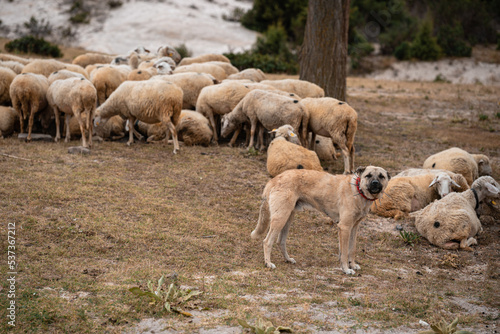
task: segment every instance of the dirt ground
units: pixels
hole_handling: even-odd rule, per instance
[[[2,248],[7,249],[7,223],[16,223],[17,294],[16,328],[10,328],[5,320],[8,297],[1,300],[1,331],[24,333],[242,333],[238,318],[254,323],[260,318],[291,328],[297,333],[416,333],[429,327],[421,322],[433,323],[442,318],[449,322],[458,316],[460,328],[479,333],[495,333],[499,331],[500,226],[498,221],[485,223],[472,252],[442,250],[421,239],[411,246],[404,243],[397,228],[416,233],[411,221],[395,221],[370,214],[362,224],[358,240],[358,257],[361,268],[354,277],[345,275],[339,270],[337,226],[320,212],[306,211],[297,215],[289,237],[288,250],[297,261],[296,265],[284,263],[276,247],[272,254],[277,270],[264,269],[261,243],[250,240],[249,235],[256,223],[262,190],[268,180],[265,153],[247,152],[243,147],[229,148],[225,142],[209,147],[181,147],[180,154],[172,155],[172,145],[137,143],[128,148],[124,142],[97,143],[89,156],[69,155],[67,149],[80,143],[22,142],[13,136],[0,141],[0,192]],[[484,85],[462,85],[439,82],[396,82],[350,77],[348,81],[348,101],[359,114],[359,126],[355,141],[357,165],[376,165],[386,168],[392,175],[406,168],[419,167],[430,154],[454,146],[490,156],[494,178],[500,180],[500,87]],[[149,280],[156,282],[163,275],[168,275],[167,281],[204,292],[198,298],[182,306],[194,317],[186,317],[164,311],[160,306],[135,296],[127,290],[135,286],[145,288]],[[342,159],[332,165],[324,164],[333,173],[342,173]],[[3,279],[0,294],[7,296],[10,285]],[[2,261],[2,272],[8,272],[7,263]]]

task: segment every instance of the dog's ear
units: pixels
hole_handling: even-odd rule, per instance
[[[363,167],[361,166],[356,169],[356,174],[359,175],[360,175],[365,171],[366,167]]]
[[[390,173],[386,171],[387,173],[388,180],[392,179],[391,178],[391,177]]]

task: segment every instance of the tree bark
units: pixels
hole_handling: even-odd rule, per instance
[[[332,97],[344,101],[346,97],[346,72],[348,39],[349,13],[350,0],[309,0],[308,5],[308,13],[304,39],[299,55],[300,71],[300,79],[310,81],[322,87],[325,91],[325,96]]]

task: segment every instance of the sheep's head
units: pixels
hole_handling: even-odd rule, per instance
[[[171,66],[166,62],[164,61],[154,65],[158,72],[158,74],[163,74],[163,75],[167,74],[169,75],[173,73]]]
[[[489,159],[486,155],[479,154],[475,154],[474,157],[478,165],[478,170],[479,176],[483,176],[490,175],[492,174],[492,170]]]
[[[221,125],[221,136],[225,138],[226,137],[231,133],[235,131],[237,127],[236,124],[229,119],[228,114],[224,114],[221,120],[222,127]]]
[[[482,176],[475,180],[472,185],[470,189],[475,189],[480,196],[480,200],[487,198],[500,198],[500,184],[494,179],[490,176]]]
[[[439,173],[438,173],[430,184],[429,187],[431,187],[435,186],[438,193],[440,197],[441,198],[447,195],[451,192],[452,192],[452,185],[460,189],[460,185],[453,180],[452,179],[447,173],[443,172]]]
[[[158,55],[170,57],[177,63],[179,63],[182,57],[176,49],[168,45],[167,46],[163,46],[158,49],[157,52]]]
[[[273,133],[275,134],[275,138],[282,137],[286,139],[288,141],[295,144],[300,145],[300,141],[292,126],[287,124],[280,127],[269,132],[269,133]]]

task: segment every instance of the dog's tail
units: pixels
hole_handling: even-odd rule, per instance
[[[255,240],[256,239],[261,238],[267,230],[270,224],[270,216],[269,205],[267,199],[268,198],[264,198],[261,205],[260,210],[258,222],[256,227],[252,233],[251,234],[251,238]]]

